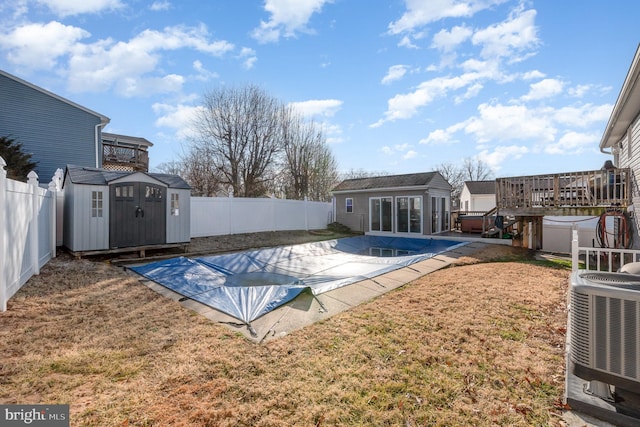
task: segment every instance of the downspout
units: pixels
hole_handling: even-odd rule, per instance
[[[100,159],[99,154],[99,145],[100,147],[99,134],[98,129],[103,126],[105,126],[108,122],[107,123],[101,122],[95,126],[95,131],[94,135],[95,143],[95,167],[98,168],[100,167],[99,160]]]

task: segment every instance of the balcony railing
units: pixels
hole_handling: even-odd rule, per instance
[[[499,211],[510,211],[514,213],[533,214],[537,212],[544,215],[546,211],[561,211],[569,208],[618,207],[626,208],[630,204],[631,174],[630,168],[620,169],[598,170],[545,175],[500,178],[496,179],[496,200]]]
[[[148,151],[133,147],[129,147],[120,145],[103,144],[103,165],[105,168],[118,169],[131,169],[135,171],[148,171],[149,162]]]

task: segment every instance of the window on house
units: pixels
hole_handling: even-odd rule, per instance
[[[353,199],[351,198],[346,198],[346,212],[348,213],[352,213],[353,211]]]
[[[179,216],[179,194],[175,193],[171,193],[171,216]]]
[[[91,216],[95,218],[103,218],[103,191],[92,191],[92,201]]]

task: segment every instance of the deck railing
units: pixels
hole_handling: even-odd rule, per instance
[[[125,168],[131,168],[137,171],[148,171],[149,161],[148,152],[139,148],[120,145],[107,144],[103,143],[103,165],[106,167],[116,167],[121,166]]]
[[[594,247],[579,247],[579,238],[577,230],[573,230],[572,235],[571,249],[572,259],[572,270],[576,271],[579,269],[612,272],[618,271],[623,265],[634,262],[640,262],[640,250],[634,249],[598,248]]]
[[[496,201],[499,209],[555,208],[572,207],[608,207],[612,206],[627,207],[630,202],[631,172],[629,168],[621,169],[587,171],[542,175],[500,178],[496,179]]]

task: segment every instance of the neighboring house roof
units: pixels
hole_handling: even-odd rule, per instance
[[[333,189],[333,193],[352,191],[361,191],[385,189],[407,188],[414,187],[425,188],[429,186],[436,177],[440,177],[441,181],[445,179],[437,172],[427,172],[423,173],[419,173],[360,178],[344,180]]]
[[[133,145],[145,147],[150,147],[154,144],[144,138],[140,137],[136,137],[124,135],[102,132],[102,141],[112,144],[116,144],[121,143],[129,145]]]
[[[87,108],[51,92],[31,83],[21,79],[2,70],[0,70],[0,74],[19,83],[31,88],[56,99],[61,101],[81,110],[86,112],[99,118],[103,126],[110,122],[110,118]]]
[[[611,148],[624,137],[625,133],[640,111],[640,86],[638,85],[640,73],[640,44],[636,50],[633,60],[611,114],[600,143],[600,150],[607,154],[604,149]]]
[[[65,182],[68,178],[73,184],[96,185],[106,185],[115,180],[137,173],[142,173],[159,181],[165,184],[170,188],[187,189],[191,188],[187,182],[177,175],[154,173],[137,172],[129,171],[116,171],[92,168],[71,165],[67,165],[65,176]]]
[[[486,181],[465,181],[464,184],[472,195],[482,195],[480,194],[492,195],[496,192],[495,188],[495,184],[496,184],[495,180],[490,180]]]

